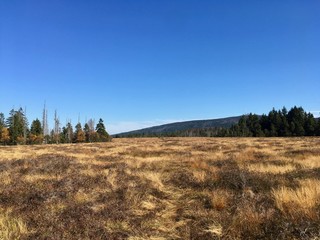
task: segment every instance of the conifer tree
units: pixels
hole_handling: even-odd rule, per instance
[[[259,118],[256,114],[252,114],[250,113],[247,117],[247,128],[248,126],[249,130],[251,132],[250,136],[251,135],[254,137],[258,137],[263,136],[263,134],[260,123],[259,122]]]
[[[291,134],[289,128],[290,127],[287,119],[287,113],[288,113],[286,108],[284,106],[281,111],[281,113],[279,110],[279,114],[281,118],[281,123],[280,128],[278,132],[279,132],[279,136],[280,136],[284,137],[292,135]]]
[[[88,124],[87,122],[84,126],[84,129],[83,130],[85,134],[85,142],[91,142],[90,137],[90,129]]]
[[[320,136],[320,118],[317,119],[316,128],[316,135],[319,136]]]
[[[0,113],[0,128],[3,127],[5,127],[5,118],[3,113]]]
[[[293,136],[303,136],[305,135],[305,131],[304,127],[305,123],[305,113],[303,109],[304,108],[294,106],[288,113],[288,121],[290,125],[290,129]]]
[[[9,132],[11,139],[10,139],[12,144],[16,144],[18,143],[20,144],[24,142],[24,135],[28,125],[28,122],[25,115],[21,107],[18,111],[16,111],[13,109],[10,111],[10,115],[7,119],[6,123],[9,129]]]
[[[30,130],[29,140],[31,144],[39,144],[43,142],[43,131],[40,120],[39,119],[33,120]]]
[[[60,140],[59,138],[60,143],[67,143],[68,141],[68,131],[66,127],[63,127],[61,132],[60,135]]]
[[[96,127],[96,131],[98,135],[99,139],[99,141],[106,142],[106,141],[110,141],[111,139],[105,128],[104,124],[102,119],[100,118],[98,123]]]
[[[1,142],[2,129],[5,128],[6,128],[5,119],[4,114],[2,113],[0,113],[0,140]]]
[[[316,121],[313,115],[314,114],[309,113],[305,115],[305,126],[304,124],[305,134],[308,136],[314,136],[316,133]]]
[[[38,135],[42,134],[43,131],[42,128],[40,120],[37,117],[37,119],[33,121],[31,125],[30,132],[31,134]]]

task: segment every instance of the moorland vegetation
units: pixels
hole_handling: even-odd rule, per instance
[[[0,146],[0,239],[158,239],[318,239],[320,231],[320,140],[317,136],[297,138],[123,138],[104,143]]]

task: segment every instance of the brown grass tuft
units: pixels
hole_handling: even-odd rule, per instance
[[[228,191],[224,190],[217,190],[213,192],[210,195],[211,202],[212,206],[215,210],[219,211],[223,210],[228,207],[230,201],[231,195]]]
[[[298,218],[302,216],[312,219],[318,219],[319,217],[317,212],[315,208],[320,204],[320,180],[314,179],[308,179],[300,181],[300,185],[297,189],[293,189],[285,187],[281,187],[272,191],[272,194],[275,200],[277,208],[285,214],[289,214],[293,218]]]
[[[20,239],[28,234],[28,232],[26,224],[19,218],[12,217],[10,212],[6,211],[8,212],[1,212],[0,215],[0,239],[6,240],[19,239]]]

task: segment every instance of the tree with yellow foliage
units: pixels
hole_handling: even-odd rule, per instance
[[[0,143],[4,144],[8,144],[10,140],[10,136],[9,131],[6,126],[5,122],[5,118],[3,113],[0,113]]]
[[[74,141],[74,142],[81,143],[81,142],[85,142],[86,140],[85,132],[82,129],[81,123],[79,123],[75,126]]]
[[[9,143],[10,141],[10,136],[8,128],[4,127],[1,128],[0,138],[0,142],[5,145]]]

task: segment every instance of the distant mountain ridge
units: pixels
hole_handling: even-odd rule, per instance
[[[116,136],[123,137],[133,135],[146,135],[155,134],[159,135],[163,134],[172,133],[179,131],[182,131],[190,129],[195,129],[218,128],[226,128],[230,127],[235,124],[237,124],[241,116],[235,116],[233,117],[221,118],[217,119],[203,120],[195,120],[179,122],[171,123],[152,127],[136,130],[117,134],[113,135]]]

